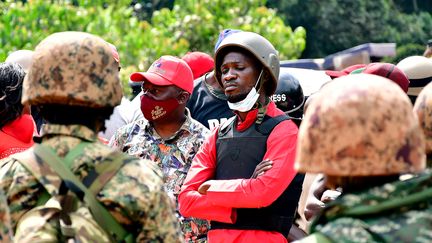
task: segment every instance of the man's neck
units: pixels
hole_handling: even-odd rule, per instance
[[[247,115],[250,111],[251,110],[244,112],[236,111],[236,112],[240,118],[242,122],[243,121],[245,120]],[[266,99],[265,95],[261,94],[260,93],[260,97],[259,95],[258,101],[260,104],[267,105],[266,103]],[[256,104],[252,109],[256,108]]]
[[[161,121],[156,121],[152,122],[152,124],[155,130],[161,138],[166,139],[170,138],[171,137],[178,132],[178,131],[184,123],[186,119],[186,114],[185,116],[184,112],[182,116],[175,115],[168,117]]]
[[[237,111],[238,116],[241,120],[243,122],[246,118],[246,117],[249,112],[250,111],[245,112],[241,112]]]

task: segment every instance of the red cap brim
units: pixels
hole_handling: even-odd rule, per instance
[[[342,71],[326,70],[325,73],[332,78],[332,79],[337,78],[348,75],[348,74]]]
[[[173,85],[172,83],[163,77],[155,73],[147,72],[135,72],[137,73],[132,73],[130,76],[130,80],[134,82],[138,82],[147,81],[155,85],[164,86]]]

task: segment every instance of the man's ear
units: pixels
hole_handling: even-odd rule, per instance
[[[178,97],[177,98],[177,99],[180,105],[181,104],[186,104],[190,97],[190,94],[188,92],[184,91],[182,91]]]

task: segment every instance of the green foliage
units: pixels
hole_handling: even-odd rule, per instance
[[[393,0],[394,2],[402,12],[407,13],[413,13],[421,11],[428,12],[432,12],[432,1],[424,0]]]
[[[137,17],[141,20],[143,20],[150,21],[153,14],[156,10],[159,10],[163,8],[167,8],[172,9],[174,4],[174,0],[132,0],[132,4],[134,8],[134,12]]]
[[[220,31],[227,28],[234,29],[241,29],[247,31],[253,31],[261,34],[270,40],[279,51],[282,59],[294,59],[299,57],[305,46],[305,31],[301,26],[293,31],[289,26],[285,26],[282,19],[276,15],[276,11],[264,7],[266,1],[260,0],[243,1],[229,0],[177,0],[172,10],[164,9],[154,12],[151,22],[154,38],[166,41],[161,45],[157,45],[152,48],[150,55],[168,53],[179,56],[183,55],[188,51],[193,51],[197,50],[212,53]]]
[[[2,47],[0,51],[0,60],[4,60],[10,52],[20,49],[33,49],[43,39],[52,33],[62,31],[83,31],[98,35],[115,45],[119,51],[122,67],[121,76],[125,87],[127,87],[128,75],[134,71],[144,71],[155,60],[163,54],[182,56],[189,51],[196,50],[213,53],[213,49],[220,31],[227,28],[234,28],[257,32],[268,38],[279,51],[282,59],[294,59],[300,56],[305,46],[305,31],[301,26],[293,30],[284,24],[283,20],[277,16],[275,10],[266,8],[266,0],[239,1],[233,0],[177,0],[172,10],[166,8],[154,12],[150,22],[137,18],[130,0],[50,0],[33,0],[25,3],[8,0],[0,2],[0,40]],[[152,1],[156,4],[160,1]]]
[[[432,14],[425,9],[423,2],[429,1],[418,1],[418,12],[413,14],[407,14],[402,12],[406,7],[408,1],[404,1],[404,6],[397,5],[394,0],[377,0],[373,1],[365,0],[328,0],[324,1],[316,0],[269,0],[268,6],[278,9],[278,11],[291,26],[304,26],[307,31],[307,45],[302,57],[321,57],[361,44],[371,42],[394,42],[400,45],[404,45],[412,43],[423,44],[432,36]],[[403,1],[395,1],[399,3]]]
[[[83,31],[98,35],[117,46],[120,53],[122,65],[127,66],[137,63],[140,57],[140,53],[132,47],[140,47],[144,45],[144,40],[136,37],[142,36],[145,31],[146,23],[139,22],[136,18],[132,17],[132,10],[129,6],[129,0],[112,1],[109,5],[104,5],[102,0],[92,1],[80,0],[72,2],[70,1],[51,1],[38,0],[30,1],[26,4],[9,0],[5,2],[0,2],[0,42],[2,47],[0,50],[0,60],[5,60],[8,54],[16,50],[23,49],[34,49],[39,42],[52,33],[63,31]],[[122,72],[122,78],[123,82],[126,87],[128,78],[126,73]],[[125,89],[126,93],[130,93],[129,89]]]

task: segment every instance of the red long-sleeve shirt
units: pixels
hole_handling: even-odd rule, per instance
[[[33,136],[36,130],[36,126],[32,117],[28,114],[23,114],[0,129],[0,159],[5,158],[15,153],[21,152],[29,148],[33,145]]]
[[[296,174],[294,163],[298,129],[292,121],[283,121],[274,128],[267,140],[267,150],[263,159],[273,160],[273,167],[255,179],[214,180],[216,169],[216,151],[217,129],[215,129],[200,149],[193,161],[179,196],[179,202],[180,212],[185,216],[190,216],[227,223],[234,223],[236,219],[236,208],[257,208],[269,206],[279,197],[288,186]],[[209,243],[230,242],[287,242],[286,238],[280,233],[260,230],[238,230],[218,229],[209,231],[208,236]],[[252,110],[247,115],[245,121],[237,123],[237,129],[242,132],[256,122],[258,110]],[[277,108],[272,101],[268,106],[266,114],[271,117],[282,115],[282,111]],[[211,184],[205,196],[198,192],[199,185],[211,179]]]

